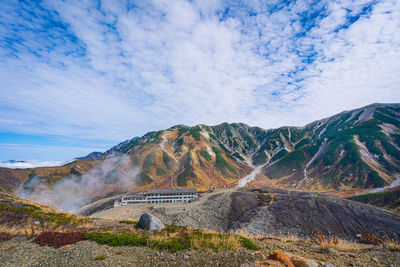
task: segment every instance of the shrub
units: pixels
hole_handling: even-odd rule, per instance
[[[105,260],[106,258],[106,256],[104,255],[101,255],[97,256],[93,259],[96,260]]]
[[[261,249],[249,239],[245,237],[240,237],[240,242],[242,246],[248,249],[253,250],[255,251]]]
[[[140,234],[130,233],[87,233],[89,234],[85,234],[83,238],[87,240],[91,240],[97,242],[97,243],[112,246],[146,246],[148,243],[148,237]]]
[[[122,223],[136,225],[138,224],[138,222],[133,220],[123,220],[119,222]]]
[[[189,249],[190,247],[190,238],[186,236],[187,237],[171,237],[163,239],[159,239],[151,240],[150,243],[150,247],[161,250],[167,249],[173,252],[176,252],[185,249]]]

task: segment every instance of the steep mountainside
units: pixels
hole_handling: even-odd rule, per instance
[[[334,116],[311,123],[303,127],[285,127],[267,130],[238,123],[229,124],[225,123],[215,126],[200,125],[193,127],[178,125],[165,130],[154,132],[128,140],[103,153],[93,153],[73,163],[86,166],[93,161],[97,165],[115,157],[128,155],[135,172],[125,168],[123,173],[129,173],[133,185],[124,188],[118,187],[118,191],[140,190],[155,187],[195,187],[199,189],[207,189],[213,186],[217,188],[251,185],[263,185],[321,191],[375,188],[387,186],[400,177],[400,104],[374,104],[357,110],[346,111]],[[0,169],[0,179],[5,190],[13,189],[26,181],[34,170],[18,170]],[[109,186],[120,183],[119,176],[121,165],[114,162],[111,168],[101,168],[102,181]],[[50,185],[57,172],[45,176]],[[49,170],[60,170],[65,167],[54,167]],[[10,178],[15,176],[22,177],[15,181]],[[5,173],[19,173],[13,176]]]

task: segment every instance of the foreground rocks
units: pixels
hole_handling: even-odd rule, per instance
[[[138,223],[137,226],[139,228],[145,229],[153,231],[158,230],[162,230],[166,228],[165,226],[157,217],[150,213],[143,213],[140,218]]]
[[[206,251],[184,250],[174,253],[164,250],[155,250],[145,247],[111,247],[88,241],[81,241],[75,244],[64,246],[58,249],[46,246],[42,247],[34,243],[32,239],[27,239],[22,236],[0,243],[0,266],[103,266],[244,266],[285,266],[278,258],[268,259],[278,251],[282,255],[286,255],[295,267],[302,266],[314,266],[312,262],[324,267],[341,266],[379,266],[391,267],[400,266],[400,252],[392,251],[380,246],[365,250],[348,252],[340,252],[333,254],[325,254],[321,249],[311,242],[302,240],[285,241],[274,239],[259,240],[257,244],[262,248],[257,252],[246,250],[211,252]]]

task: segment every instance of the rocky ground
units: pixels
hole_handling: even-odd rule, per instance
[[[222,190],[203,195],[199,200],[193,203],[181,204],[130,205],[98,211],[91,216],[97,218],[129,219],[138,220],[142,212],[151,212],[161,219],[164,223],[189,226],[196,228],[208,229],[221,232],[243,232],[253,235],[261,235],[272,234],[278,236],[284,236],[293,235],[301,237],[308,237],[315,234],[316,230],[322,231],[325,235],[336,236],[353,240],[365,233],[377,234],[383,238],[400,239],[400,216],[390,212],[355,202],[327,195],[300,191],[296,191],[268,188],[250,190],[246,189],[241,190],[233,189]]]
[[[262,250],[255,252],[246,250],[213,252],[201,251],[190,251],[186,250],[175,253],[154,250],[143,247],[111,247],[88,241],[83,241],[57,249],[45,246],[41,247],[24,237],[18,237],[0,244],[0,266],[117,266],[239,266],[244,263],[251,264],[257,261],[265,261],[271,253],[278,250],[311,259],[321,266],[330,263],[334,266],[400,266],[400,252],[391,251],[381,246],[377,246],[365,250],[349,252],[339,252],[331,249],[329,250],[321,249],[311,241],[297,240],[281,240],[272,238],[256,241]]]

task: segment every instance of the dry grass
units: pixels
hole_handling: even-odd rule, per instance
[[[325,237],[323,233],[317,229],[316,233],[316,237],[313,237],[312,240],[319,245],[320,248],[323,249],[331,248],[337,251],[345,252],[356,251],[373,248],[375,246],[368,244],[362,244],[341,239],[337,237]]]
[[[201,235],[193,237],[190,241],[190,248],[203,251],[212,250],[218,251],[227,250],[235,251],[239,250],[242,246],[240,240],[237,235],[218,236],[213,235],[209,236],[206,233],[205,235]]]
[[[399,242],[395,241],[387,241],[386,243],[385,241],[385,246],[389,249],[393,251],[399,251],[400,253],[400,246]]]
[[[328,243],[330,242],[323,243],[319,245],[321,249],[332,248],[336,250],[336,251],[347,252],[361,251],[361,250],[373,248],[374,246],[375,245],[366,244],[362,244],[341,239],[336,239],[338,240],[334,243]]]

